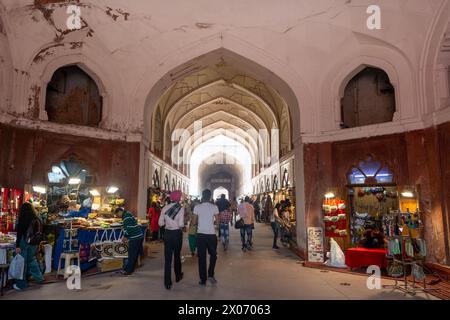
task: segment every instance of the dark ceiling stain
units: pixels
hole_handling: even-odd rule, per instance
[[[214,25],[210,23],[199,23],[199,22],[195,24],[196,27],[200,29],[207,29],[212,27]]]
[[[39,115],[39,98],[41,90],[40,86],[35,85],[31,87],[31,94],[28,99],[28,109],[27,116],[33,118],[37,118]]]
[[[53,17],[53,13],[56,7],[64,7],[70,4],[75,4],[78,6],[85,8],[91,8],[91,6],[87,4],[80,3],[80,0],[71,1],[67,0],[35,0],[33,5],[31,7],[32,10],[37,10],[41,12],[45,20],[55,29],[56,33],[54,40],[56,42],[61,42],[67,34],[81,30],[88,29],[86,37],[92,37],[93,31],[88,25],[86,21],[81,17],[81,29],[70,30],[70,29],[63,30],[57,27],[54,21]],[[40,22],[33,15],[32,20],[36,22]]]
[[[54,53],[50,50],[53,49],[55,49],[53,48],[64,46],[64,44],[55,44],[40,50],[33,60],[33,63],[39,63],[41,62],[46,58],[44,57],[49,56],[53,54]]]
[[[105,7],[108,9],[104,12],[116,22],[119,17],[120,14],[124,19],[126,21],[127,21],[129,16],[130,16],[130,13],[123,11],[125,10],[119,9],[114,9],[110,7]],[[115,11],[115,13],[112,12]]]

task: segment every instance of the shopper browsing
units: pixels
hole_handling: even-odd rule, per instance
[[[174,269],[176,280],[176,282],[181,281],[183,277],[181,259],[181,254],[184,223],[184,209],[179,202],[181,199],[181,190],[177,190],[170,193],[170,200],[162,210],[159,222],[159,226],[165,226],[164,239],[165,270],[164,273],[164,282],[166,289],[170,290],[172,286],[171,274],[172,256],[174,261]]]
[[[124,269],[121,273],[124,275],[130,275],[134,272],[138,259],[139,254],[142,252],[143,241],[144,235],[141,227],[138,223],[135,217],[129,211],[125,211],[125,208],[120,207],[115,210],[116,215],[121,216],[123,223],[124,236],[123,241],[128,243],[128,256],[127,263]]]

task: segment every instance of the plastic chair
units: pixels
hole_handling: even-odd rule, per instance
[[[77,260],[77,264],[79,268],[80,266],[80,257],[79,252],[62,252],[59,258],[58,269],[56,274],[56,278],[60,277],[58,276],[60,275],[64,275],[64,279],[67,279],[69,275],[67,271],[67,268],[72,265],[72,260]],[[64,260],[64,270],[61,270],[61,261]]]

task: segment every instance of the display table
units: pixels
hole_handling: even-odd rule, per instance
[[[382,268],[387,268],[387,262],[386,257],[387,249],[379,249],[357,248],[351,248],[346,250],[345,255],[345,262],[347,266],[351,269],[355,269],[363,267],[367,267],[372,265],[376,265]]]
[[[79,247],[82,248],[83,246],[86,248],[90,248],[91,244],[93,244],[96,236],[97,230],[78,229],[77,236],[73,238],[78,240]],[[56,242],[54,254],[53,259],[53,269],[58,269],[58,265],[60,256],[63,251],[65,236],[63,228],[59,230],[59,234]],[[97,263],[97,260],[93,260],[91,261],[81,261],[80,267],[81,271],[85,271],[91,268],[96,267]],[[103,229],[98,230],[98,238],[101,239],[103,234],[106,231]],[[116,228],[115,233],[116,237],[118,238],[121,232],[121,228]],[[141,226],[145,236],[146,226]],[[106,230],[111,230],[110,228]]]

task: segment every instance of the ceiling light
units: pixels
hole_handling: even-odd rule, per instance
[[[329,192],[325,194],[325,198],[330,199],[335,197],[335,194],[331,192]]]
[[[106,192],[112,194],[118,191],[119,189],[120,188],[113,186],[109,186],[111,187],[108,187],[106,191],[108,191]]]
[[[91,190],[90,189],[90,194],[95,197],[100,196],[100,193],[95,189]]]
[[[71,185],[75,185],[80,183],[81,180],[78,178],[70,178],[68,183]]]
[[[46,193],[46,189],[45,187],[37,186],[33,186],[33,191],[39,193],[43,194]]]
[[[401,193],[402,196],[408,198],[414,198],[414,196],[413,192],[409,191],[405,191]]]

